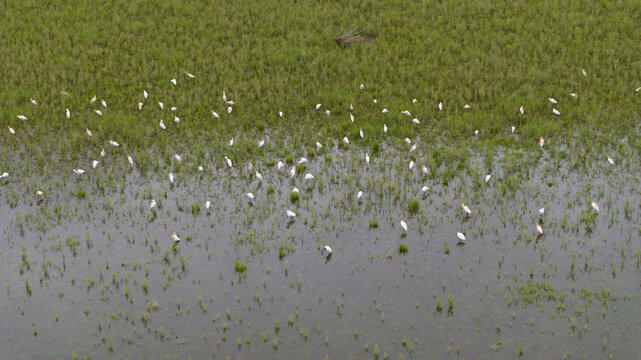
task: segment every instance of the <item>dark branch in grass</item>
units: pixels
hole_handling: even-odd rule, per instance
[[[340,46],[350,46],[356,43],[361,42],[366,44],[370,44],[374,43],[374,40],[370,38],[363,35],[363,31],[360,30],[356,27],[351,27],[343,31],[336,37],[335,42]]]

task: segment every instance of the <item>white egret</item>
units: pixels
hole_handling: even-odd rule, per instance
[[[591,204],[592,208],[598,213],[599,211],[599,207],[597,203],[593,201]]]
[[[173,112],[175,112],[177,109],[177,107],[173,106],[169,109]]]
[[[522,104],[519,110],[521,114],[524,114],[524,107]]]
[[[405,232],[409,231],[408,230],[408,229],[407,225],[405,221],[401,220],[400,223],[400,225],[404,231]]]
[[[6,172],[5,172],[1,174],[0,177],[1,178],[8,178],[9,176],[10,175]]]
[[[228,105],[235,105],[235,102],[232,100],[230,100],[226,102]]]
[[[80,176],[81,175],[85,172],[83,169],[73,169],[73,172],[78,175]]]
[[[364,89],[364,84],[360,84],[359,88],[362,90]]]
[[[420,121],[416,118],[415,118],[411,121],[416,124],[420,124]]]
[[[485,176],[485,182],[489,182],[489,180],[490,180],[492,176],[488,174],[488,175]]]
[[[192,74],[188,72],[184,72],[184,74],[188,77],[193,79],[194,78],[196,77]]]
[[[323,147],[321,143],[317,141],[316,143],[316,147],[319,149],[321,149]]]
[[[475,136],[478,136],[479,130],[475,130]]]
[[[349,144],[349,140],[346,136],[345,138],[344,136],[343,141],[345,144]]]
[[[181,162],[182,160],[181,156],[177,154],[175,154],[174,157],[178,162]]]
[[[466,238],[464,234],[460,232],[457,232],[457,236],[459,240],[459,243],[462,243],[466,241]]]
[[[202,171],[204,170],[202,166],[198,166],[197,170],[200,172],[204,172]]]
[[[233,146],[234,142],[234,138],[231,138],[230,142],[229,140],[229,146]]]
[[[326,110],[325,112],[328,117],[331,113],[330,110]]]
[[[536,225],[536,229],[539,234],[543,234],[543,229],[537,221]]]
[[[230,105],[227,109],[228,114],[230,114],[233,110],[233,109]]]
[[[171,183],[173,184],[174,180],[174,174],[170,172],[168,176],[169,176],[170,182]]]
[[[353,106],[351,102],[349,106],[350,111],[353,111]]]
[[[540,208],[539,211],[539,213],[542,217],[545,213],[545,208]]]
[[[277,169],[280,170],[284,167],[284,163],[283,165],[282,161],[279,161],[277,164]]]
[[[107,108],[107,104],[105,100],[103,98],[101,101],[101,105],[102,104],[104,108]]]
[[[263,138],[262,140],[258,142],[258,147],[261,148],[263,147],[265,143]]]
[[[383,127],[384,133],[386,133],[388,129],[388,128],[384,123]]]
[[[250,192],[245,195],[250,199],[253,200],[255,197],[253,193]]]
[[[211,110],[211,113],[214,118],[219,119],[220,117],[218,113],[217,113],[213,110]]]
[[[405,110],[400,112],[402,113],[400,114],[404,114],[408,116],[411,116],[411,113],[407,110]]]
[[[463,109],[470,109],[471,108],[469,104],[465,104],[463,107]]]
[[[543,137],[541,135],[539,142],[540,148],[542,148],[543,147],[545,142]]]
[[[95,103],[95,102],[97,99],[96,95],[95,95],[90,99],[90,103]]]
[[[416,150],[417,145],[415,144],[413,144],[410,149],[410,152],[412,152]]]
[[[417,99],[415,97],[412,101],[412,103],[417,103]]]
[[[428,173],[428,169],[427,169],[426,165],[422,165],[421,168],[421,170],[423,174],[427,174]]]
[[[152,209],[156,207],[157,205],[156,201],[154,200],[156,199],[152,199],[150,203],[150,209]]]
[[[548,101],[553,104],[557,104],[558,103],[557,100],[556,100],[553,98],[548,98]]]
[[[97,109],[94,110],[94,111],[97,115],[101,116],[103,115],[101,111]]]
[[[405,138],[404,140],[407,144],[411,144],[411,140],[409,138]]]
[[[552,112],[556,115],[560,115],[560,112],[555,108],[553,108]]]
[[[460,207],[462,208],[465,213],[469,216],[471,215],[471,211],[469,207],[463,203],[461,203]]]
[[[351,122],[354,122],[354,117],[352,113],[349,113],[349,115]]]
[[[206,210],[209,210],[211,206],[211,200],[210,202],[209,200],[205,202],[205,206]]]
[[[28,118],[26,116],[22,115],[18,115],[17,118],[21,120],[28,120]]]
[[[443,106],[442,102],[439,102],[438,107],[439,111],[441,111],[443,107]]]
[[[311,180],[315,178],[314,177],[312,174],[308,173],[305,175],[305,179],[307,180]]]
[[[146,100],[148,97],[148,92],[145,90],[143,90],[143,96]]]
[[[315,109],[318,110],[320,109],[321,105],[321,103],[317,103],[319,104],[316,104]]]
[[[294,193],[299,193],[299,189],[295,187],[294,187],[291,192]]]
[[[39,190],[35,192],[35,195],[41,198],[45,195],[44,194],[41,190]]]
[[[178,123],[180,122],[180,118],[176,116],[175,115],[174,120],[177,124]]]
[[[117,147],[121,146],[116,142],[113,140],[109,140],[109,142],[112,146]]]
[[[225,93],[225,91],[223,91],[222,96],[223,101],[226,103],[227,101],[227,97]]]
[[[370,162],[370,158],[368,153],[366,153],[365,156],[366,163],[369,163]]]
[[[104,147],[103,149],[102,147],[100,154],[101,157],[104,157],[105,155]]]
[[[93,160],[92,164],[92,168],[95,169],[96,169],[96,168],[99,163],[97,160]]]
[[[361,138],[365,137],[364,136],[363,130],[361,128],[359,132]]]
[[[296,171],[295,167],[292,167],[290,171],[290,177],[294,177],[296,172]]]
[[[331,255],[333,251],[331,247],[327,245],[325,245],[324,247],[325,251],[329,254],[327,255]]]
[[[172,239],[174,243],[180,242],[180,239],[176,232],[173,232],[171,236]]]
[[[87,128],[86,127],[86,132],[87,136],[91,137],[93,136],[91,131]]]
[[[283,116],[283,112],[281,111],[278,113],[280,115],[278,116],[282,118]]]
[[[614,159],[609,156],[607,156],[607,158],[608,162],[612,165],[615,165],[615,163]]]
[[[412,170],[415,164],[414,165],[414,161],[410,161],[408,168],[409,166],[409,170]]]
[[[428,191],[429,191],[429,187],[428,186],[424,186],[421,188],[421,192],[424,193]]]
[[[161,110],[164,110],[164,104],[163,102],[159,102],[158,104]]]
[[[360,199],[362,197],[363,193],[362,191],[358,191],[357,194],[357,199]]]
[[[224,157],[230,169],[231,167],[232,169],[232,163],[231,159],[230,159],[225,156]]]
[[[29,99],[32,104],[36,106],[38,105],[37,101],[30,97]]]
[[[511,128],[511,132],[514,133],[515,129],[515,128],[513,125]]]
[[[128,162],[133,166],[134,165],[134,161],[132,157],[130,156],[132,155],[127,155]]]
[[[388,113],[389,112],[388,109],[384,108],[382,111],[382,113]]]
[[[579,96],[575,93],[570,93],[570,96],[575,98]]]
[[[586,71],[582,68],[581,70],[584,77],[588,75],[587,74]]]
[[[8,127],[8,128],[10,132],[10,133],[15,135],[15,130],[9,126]]]
[[[177,85],[177,82],[175,78],[173,79],[170,80],[170,81],[173,85]]]
[[[66,109],[66,116],[69,120],[70,116],[70,111],[67,107]]]
[[[255,176],[256,178],[261,181],[263,180],[263,177],[261,173],[257,172],[256,171]]]
[[[140,103],[139,101],[138,106],[139,111],[143,109],[142,108],[144,104],[141,102]]]
[[[289,218],[293,218],[296,217],[296,213],[288,209],[286,213]]]
[[[307,163],[308,161],[305,157],[301,157],[299,161],[298,160],[298,164]]]
[[[374,99],[373,102],[375,104],[377,104],[377,99]]]
[[[641,91],[641,87],[639,87],[634,90],[636,92],[637,92]]]
[[[162,118],[159,123],[159,127],[164,130],[166,129],[165,123],[164,125]]]

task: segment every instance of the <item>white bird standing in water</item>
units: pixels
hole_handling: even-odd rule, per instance
[[[172,183],[173,185],[174,181],[174,174],[170,172],[169,175],[170,183]]]
[[[177,154],[175,154],[174,157],[178,162],[181,162],[182,160],[181,156]]]
[[[357,199],[360,199],[362,197],[363,193],[362,191],[358,191],[357,194]]]
[[[255,176],[258,180],[263,181],[263,177],[261,173],[257,172],[255,172]]]
[[[277,164],[277,169],[280,170],[284,167],[284,163],[283,165],[282,161],[279,161]]]
[[[295,167],[292,167],[290,171],[290,177],[292,177],[292,179],[295,175],[296,171]]]
[[[404,114],[408,116],[411,116],[411,113],[407,110],[405,110],[400,112],[402,113],[400,114]]]
[[[346,136],[345,138],[344,136],[343,141],[345,144],[349,144],[349,140]]]
[[[307,163],[308,161],[305,157],[301,157],[299,161],[298,160],[298,164]]]
[[[515,129],[515,128],[513,125],[511,128],[511,133],[514,133]]]
[[[471,211],[469,207],[463,203],[461,203],[460,207],[462,208],[465,213],[469,216],[471,215]]]
[[[485,182],[489,182],[490,178],[491,180],[491,174],[490,176],[489,174],[485,176]]]
[[[232,161],[228,158],[225,156],[224,157],[230,169],[231,167],[232,169]]]
[[[542,217],[545,213],[545,208],[540,208],[539,211],[539,213]]]
[[[86,129],[86,134],[90,137],[92,137],[93,136],[91,131],[87,128]]]
[[[438,107],[439,111],[441,111],[443,107],[443,106],[442,102],[439,102]]]
[[[351,122],[354,122],[354,117],[352,113],[349,113],[349,115]]]
[[[250,199],[253,200],[255,197],[253,193],[250,192],[245,195]]]
[[[612,165],[615,165],[615,163],[614,159],[609,156],[607,156],[607,158],[608,162]]]
[[[174,120],[177,124],[178,123],[180,122],[180,118],[176,116],[175,115]]]
[[[428,169],[427,169],[426,165],[422,165],[421,168],[421,170],[423,174],[427,174],[428,173]]]
[[[327,245],[325,245],[324,247],[325,251],[329,254],[327,255],[331,255],[332,253],[333,252],[331,247]]]
[[[152,199],[150,203],[150,209],[154,209],[157,205],[156,201],[154,200],[156,199]]]
[[[429,191],[429,187],[428,186],[424,186],[421,188],[421,192],[424,193],[428,191]]]
[[[286,213],[288,214],[286,215],[290,218],[292,218],[296,217],[296,213],[295,213],[292,211],[288,209]]]
[[[409,170],[412,170],[414,166],[414,162],[412,161],[410,161],[408,168],[409,166]]]
[[[96,169],[96,168],[99,163],[97,160],[93,160],[92,164],[92,168],[95,169]]]
[[[5,172],[0,175],[0,179],[3,178],[8,178],[9,176],[10,175],[6,172]]]
[[[325,112],[328,117],[331,113],[330,110],[326,110]]]
[[[132,157],[130,156],[132,155],[127,155],[128,162],[133,166],[134,165],[134,161]]]
[[[543,229],[537,221],[536,225],[536,229],[539,234],[543,234]]]
[[[116,142],[113,140],[109,140],[109,142],[112,146],[117,147],[121,146]]]
[[[163,102],[159,102],[158,104],[161,110],[165,109],[164,108],[164,103]]]
[[[233,110],[233,109],[230,105],[227,110],[228,114],[230,114]]]
[[[171,235],[171,237],[174,243],[180,242],[181,241],[176,232],[173,232]]]
[[[415,118],[411,121],[416,124],[420,124],[420,121],[416,118]]]
[[[213,110],[211,110],[211,113],[214,118],[219,119],[220,117],[218,113]]]
[[[369,163],[370,162],[370,158],[368,154],[366,152],[365,157],[366,163]]]
[[[464,234],[460,232],[457,232],[457,236],[459,240],[459,242],[463,242],[466,241],[466,238]]]
[[[316,145],[316,146],[319,150],[320,149],[324,146],[319,142],[317,140]]]
[[[205,207],[207,211],[208,209],[208,212],[211,206],[211,200],[210,202],[209,200],[205,202]]]
[[[307,180],[311,180],[315,178],[314,177],[312,174],[308,173],[305,175],[305,179]]]
[[[598,213],[599,211],[599,207],[597,203],[593,201],[591,204],[592,208]]]
[[[262,140],[258,142],[258,147],[261,148],[263,147],[265,143],[263,138]]]
[[[400,225],[404,231],[405,232],[407,232],[408,228],[406,222],[402,220],[400,221]]]
[[[361,128],[359,132],[361,138],[365,137],[364,136],[363,130]]]
[[[202,171],[204,170],[202,166],[198,166],[197,170],[200,172],[204,172]]]
[[[388,113],[389,112],[388,109],[384,108],[382,111],[382,113]]]
[[[84,174],[85,171],[81,169],[73,169],[73,172],[78,175],[80,176],[80,175]]]

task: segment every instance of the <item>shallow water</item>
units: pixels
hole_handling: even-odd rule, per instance
[[[404,358],[516,358],[522,348],[523,358],[608,358],[631,358],[641,350],[638,340],[641,330],[641,242],[639,238],[639,161],[627,161],[614,167],[600,159],[576,165],[576,161],[529,154],[498,154],[489,170],[481,156],[470,153],[469,166],[460,170],[446,186],[438,179],[450,163],[423,176],[419,165],[427,163],[428,153],[412,153],[417,166],[410,172],[406,153],[385,149],[366,164],[362,153],[333,150],[328,157],[312,157],[305,169],[317,178],[307,182],[300,173],[292,180],[287,166],[282,172],[259,161],[253,165],[264,177],[262,184],[240,163],[232,169],[207,165],[202,176],[185,166],[169,168],[176,174],[176,184],[170,185],[166,174],[141,178],[136,171],[108,160],[82,178],[60,175],[43,178],[14,176],[1,187],[0,226],[2,233],[0,268],[7,289],[1,305],[0,347],[8,358],[86,358],[210,358],[214,353],[217,358],[375,358],[375,345],[392,359]],[[530,304],[522,303],[527,292],[515,290],[530,283],[549,286]],[[43,189],[47,197],[39,206],[33,194],[35,185]],[[150,195],[160,203],[155,218],[149,208]],[[289,201],[292,187],[300,188],[299,203]],[[419,199],[418,212],[408,211],[408,199]],[[459,206],[462,201],[472,209],[472,217],[465,217]],[[183,240],[173,249],[170,236],[175,230]],[[248,265],[244,275],[235,271],[235,260]],[[457,247],[457,231],[465,232],[467,243]],[[326,243],[335,250],[329,259],[321,250]],[[299,214],[291,223],[285,214],[288,208]],[[540,221],[545,233],[536,237],[535,222]],[[589,206],[592,200],[601,206],[598,216]],[[406,220],[409,230],[403,235],[399,221]],[[292,249],[279,258],[279,245]],[[419,194],[422,184],[431,187],[426,195]],[[400,242],[407,244],[408,253],[399,253]],[[212,201],[212,212],[205,211],[205,200]],[[487,172],[494,176],[487,184],[482,179]],[[256,198],[251,203],[245,194],[252,191]],[[200,204],[200,211],[192,214],[192,204]],[[359,189],[365,194],[359,202],[355,196]],[[542,206],[547,210],[541,219],[537,211]],[[370,220],[379,222],[377,228],[369,228]]]

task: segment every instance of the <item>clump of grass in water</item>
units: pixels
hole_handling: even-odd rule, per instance
[[[300,198],[299,193],[295,192],[291,192],[290,195],[290,199],[292,203],[298,202]]]
[[[245,264],[241,263],[238,261],[236,261],[235,264],[235,268],[238,273],[244,274],[246,271],[247,267]]]
[[[410,214],[415,214],[418,212],[419,208],[419,201],[415,199],[409,199],[408,202],[408,210]]]
[[[399,243],[399,253],[407,253],[408,249],[408,247],[406,243]]]
[[[378,226],[378,222],[374,220],[370,220],[369,223],[369,228],[377,228]]]

